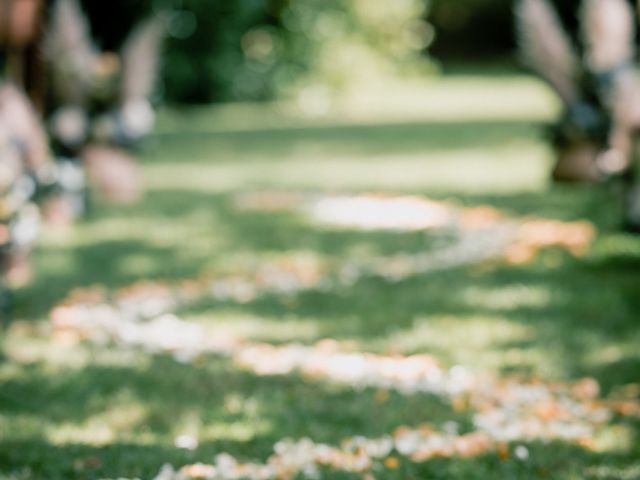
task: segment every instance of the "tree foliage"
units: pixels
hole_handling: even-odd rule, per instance
[[[398,0],[391,2],[384,0],[244,0],[232,2],[224,0],[115,0],[111,2],[93,2],[85,0],[85,4],[98,40],[105,48],[117,48],[135,23],[146,15],[164,11],[168,36],[166,47],[163,78],[165,98],[172,101],[191,102],[205,102],[229,99],[263,99],[278,95],[287,95],[309,84],[318,84],[331,88],[343,88],[366,78],[390,73],[398,69],[419,63],[433,36],[432,29],[426,21],[427,0]]]

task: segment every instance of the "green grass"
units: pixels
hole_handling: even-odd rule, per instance
[[[333,444],[350,435],[380,436],[402,425],[456,421],[469,426],[471,418],[430,397],[393,394],[383,403],[376,401],[376,392],[309,382],[297,377],[262,378],[234,369],[227,360],[209,358],[190,366],[165,357],[84,345],[65,347],[50,343],[45,328],[48,310],[72,288],[100,283],[115,289],[140,280],[172,280],[219,271],[272,255],[303,251],[337,262],[348,257],[422,251],[432,240],[425,235],[351,231],[317,227],[296,214],[237,211],[232,195],[257,188],[344,192],[377,191],[423,194],[471,205],[489,204],[520,215],[595,222],[601,232],[591,252],[579,260],[559,251],[546,252],[531,265],[470,267],[417,276],[392,284],[369,277],[339,291],[308,291],[292,297],[265,296],[247,304],[203,302],[182,311],[183,318],[218,326],[258,340],[312,342],[330,336],[369,351],[428,352],[450,365],[458,363],[491,372],[519,372],[566,380],[594,376],[607,392],[617,386],[640,381],[640,239],[619,232],[618,194],[609,187],[548,186],[547,178],[551,157],[539,127],[556,109],[547,92],[528,78],[503,75],[498,77],[462,76],[393,89],[373,103],[353,98],[349,109],[314,118],[305,117],[291,105],[239,105],[163,112],[159,129],[144,153],[143,168],[149,191],[144,201],[131,207],[97,206],[91,216],[67,234],[46,233],[35,258],[39,277],[16,295],[16,322],[5,331],[0,363],[0,480],[47,479],[152,478],[162,464],[207,461],[222,450],[244,459],[266,459],[278,438],[307,436]],[[417,479],[555,478],[561,479],[640,478],[640,424],[628,421],[606,450],[590,451],[565,443],[532,443],[530,460],[501,460],[493,453],[477,459],[438,460],[382,472],[378,478]],[[194,453],[173,448],[173,438],[183,432],[198,435],[201,444]],[[326,478],[352,478],[327,473]]]

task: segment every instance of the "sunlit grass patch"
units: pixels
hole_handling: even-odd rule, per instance
[[[452,128],[449,134],[451,144],[447,150],[429,147],[432,142],[427,138],[413,147],[421,153],[405,152],[407,142],[395,140],[391,137],[375,151],[362,151],[360,146],[372,142],[380,143],[378,131],[358,133],[360,140],[352,140],[355,150],[346,152],[343,144],[323,144],[322,149],[301,142],[294,151],[269,152],[269,145],[265,151],[258,142],[248,157],[243,151],[251,140],[251,134],[235,139],[238,151],[218,151],[216,141],[202,153],[197,152],[184,158],[175,158],[176,163],[154,163],[147,166],[147,186],[151,191],[174,190],[187,190],[213,192],[226,192],[237,189],[272,188],[329,190],[333,189],[360,190],[383,188],[399,191],[429,190],[453,194],[508,193],[527,191],[540,191],[544,189],[549,162],[549,152],[535,141],[523,141],[503,140],[501,145],[476,146],[472,140],[456,138],[456,129]],[[430,124],[423,124],[416,133],[414,139],[421,138],[420,130],[429,130]],[[191,145],[180,144],[180,148],[188,151],[198,144],[197,138]],[[285,136],[280,142],[290,146],[291,140]]]
[[[186,313],[181,316],[186,320],[212,326],[218,332],[224,335],[274,343],[296,341],[309,343],[320,339],[320,322],[311,318],[302,318],[292,315],[288,315],[282,318],[259,317],[232,311],[227,312],[221,310],[212,315],[211,310],[205,307],[201,313]],[[290,300],[295,303],[295,298]]]
[[[161,113],[159,133],[172,133],[177,131],[202,132],[227,132],[254,130],[269,130],[304,127],[305,123],[313,127],[341,124],[349,125],[378,124],[385,122],[428,121],[446,121],[454,123],[473,121],[525,120],[544,121],[551,120],[559,108],[557,100],[546,86],[537,79],[527,75],[504,75],[499,77],[491,74],[465,73],[421,80],[400,80],[395,83],[378,84],[374,83],[336,98],[325,114],[315,115],[307,113],[294,102],[280,102],[266,105],[249,103],[231,106],[201,107],[183,112],[168,110]]]

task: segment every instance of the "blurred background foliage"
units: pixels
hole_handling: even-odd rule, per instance
[[[227,100],[257,100],[296,94],[307,88],[345,89],[376,77],[428,66],[426,51],[434,36],[433,29],[427,22],[427,3],[423,0],[261,0],[114,0],[107,2],[84,0],[83,4],[90,17],[96,41],[104,48],[118,50],[136,22],[154,12],[166,12],[168,40],[165,50],[162,92],[166,101],[186,103],[202,103]]]
[[[436,72],[434,58],[441,62],[512,62],[514,44],[511,0],[277,0],[113,0],[106,2],[83,0],[84,7],[89,14],[96,39],[103,48],[118,49],[131,29],[138,21],[154,12],[165,12],[168,37],[164,59],[163,79],[159,94],[170,103],[203,103],[232,100],[258,100],[316,92],[315,99],[329,92],[345,90],[389,75]],[[575,11],[579,2],[574,0],[554,0],[567,27],[575,32]]]

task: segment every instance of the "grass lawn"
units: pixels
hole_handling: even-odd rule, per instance
[[[266,295],[246,303],[204,301],[181,310],[181,318],[273,343],[298,341],[307,345],[329,337],[366,352],[430,353],[446,365],[462,365],[497,375],[515,373],[565,382],[591,376],[599,381],[604,395],[623,385],[640,382],[640,238],[618,232],[620,211],[614,187],[550,186],[547,179],[551,156],[539,128],[556,110],[546,90],[529,78],[506,74],[498,76],[464,75],[406,85],[383,92],[365,92],[320,118],[303,115],[292,105],[235,105],[163,112],[158,131],[142,155],[148,192],[143,202],[130,207],[97,205],[91,216],[67,233],[46,232],[35,257],[38,275],[32,284],[16,293],[16,320],[4,330],[0,358],[0,480],[154,478],[162,465],[207,462],[224,450],[240,459],[265,461],[278,439],[307,437],[333,445],[350,436],[380,437],[403,425],[460,423],[466,429],[472,415],[433,396],[350,388],[326,382],[309,381],[297,375],[262,377],[236,368],[229,360],[210,355],[193,364],[179,363],[169,356],[84,344],[66,346],[52,341],[47,334],[48,311],[74,288],[98,284],[117,289],[141,280],[179,280],[225,270],[273,256],[305,253],[339,264],[347,258],[420,252],[431,245],[428,233],[361,231],[320,226],[293,212],[262,212],[237,210],[234,195],[255,190],[407,193],[454,200],[463,205],[491,205],[517,216],[533,215],[566,221],[585,220],[595,223],[600,233],[590,251],[578,259],[558,250],[546,251],[528,265],[482,264],[417,275],[393,283],[371,276],[342,289],[311,289],[292,296]],[[640,420],[621,419],[603,434],[607,437],[591,449],[560,441],[527,443],[528,459],[491,453],[473,458],[442,458],[419,463],[403,460],[376,473],[376,479],[486,479],[491,478],[640,479]],[[199,438],[196,450],[176,449],[174,439],[184,433]],[[360,476],[326,472],[322,478],[356,478]]]

